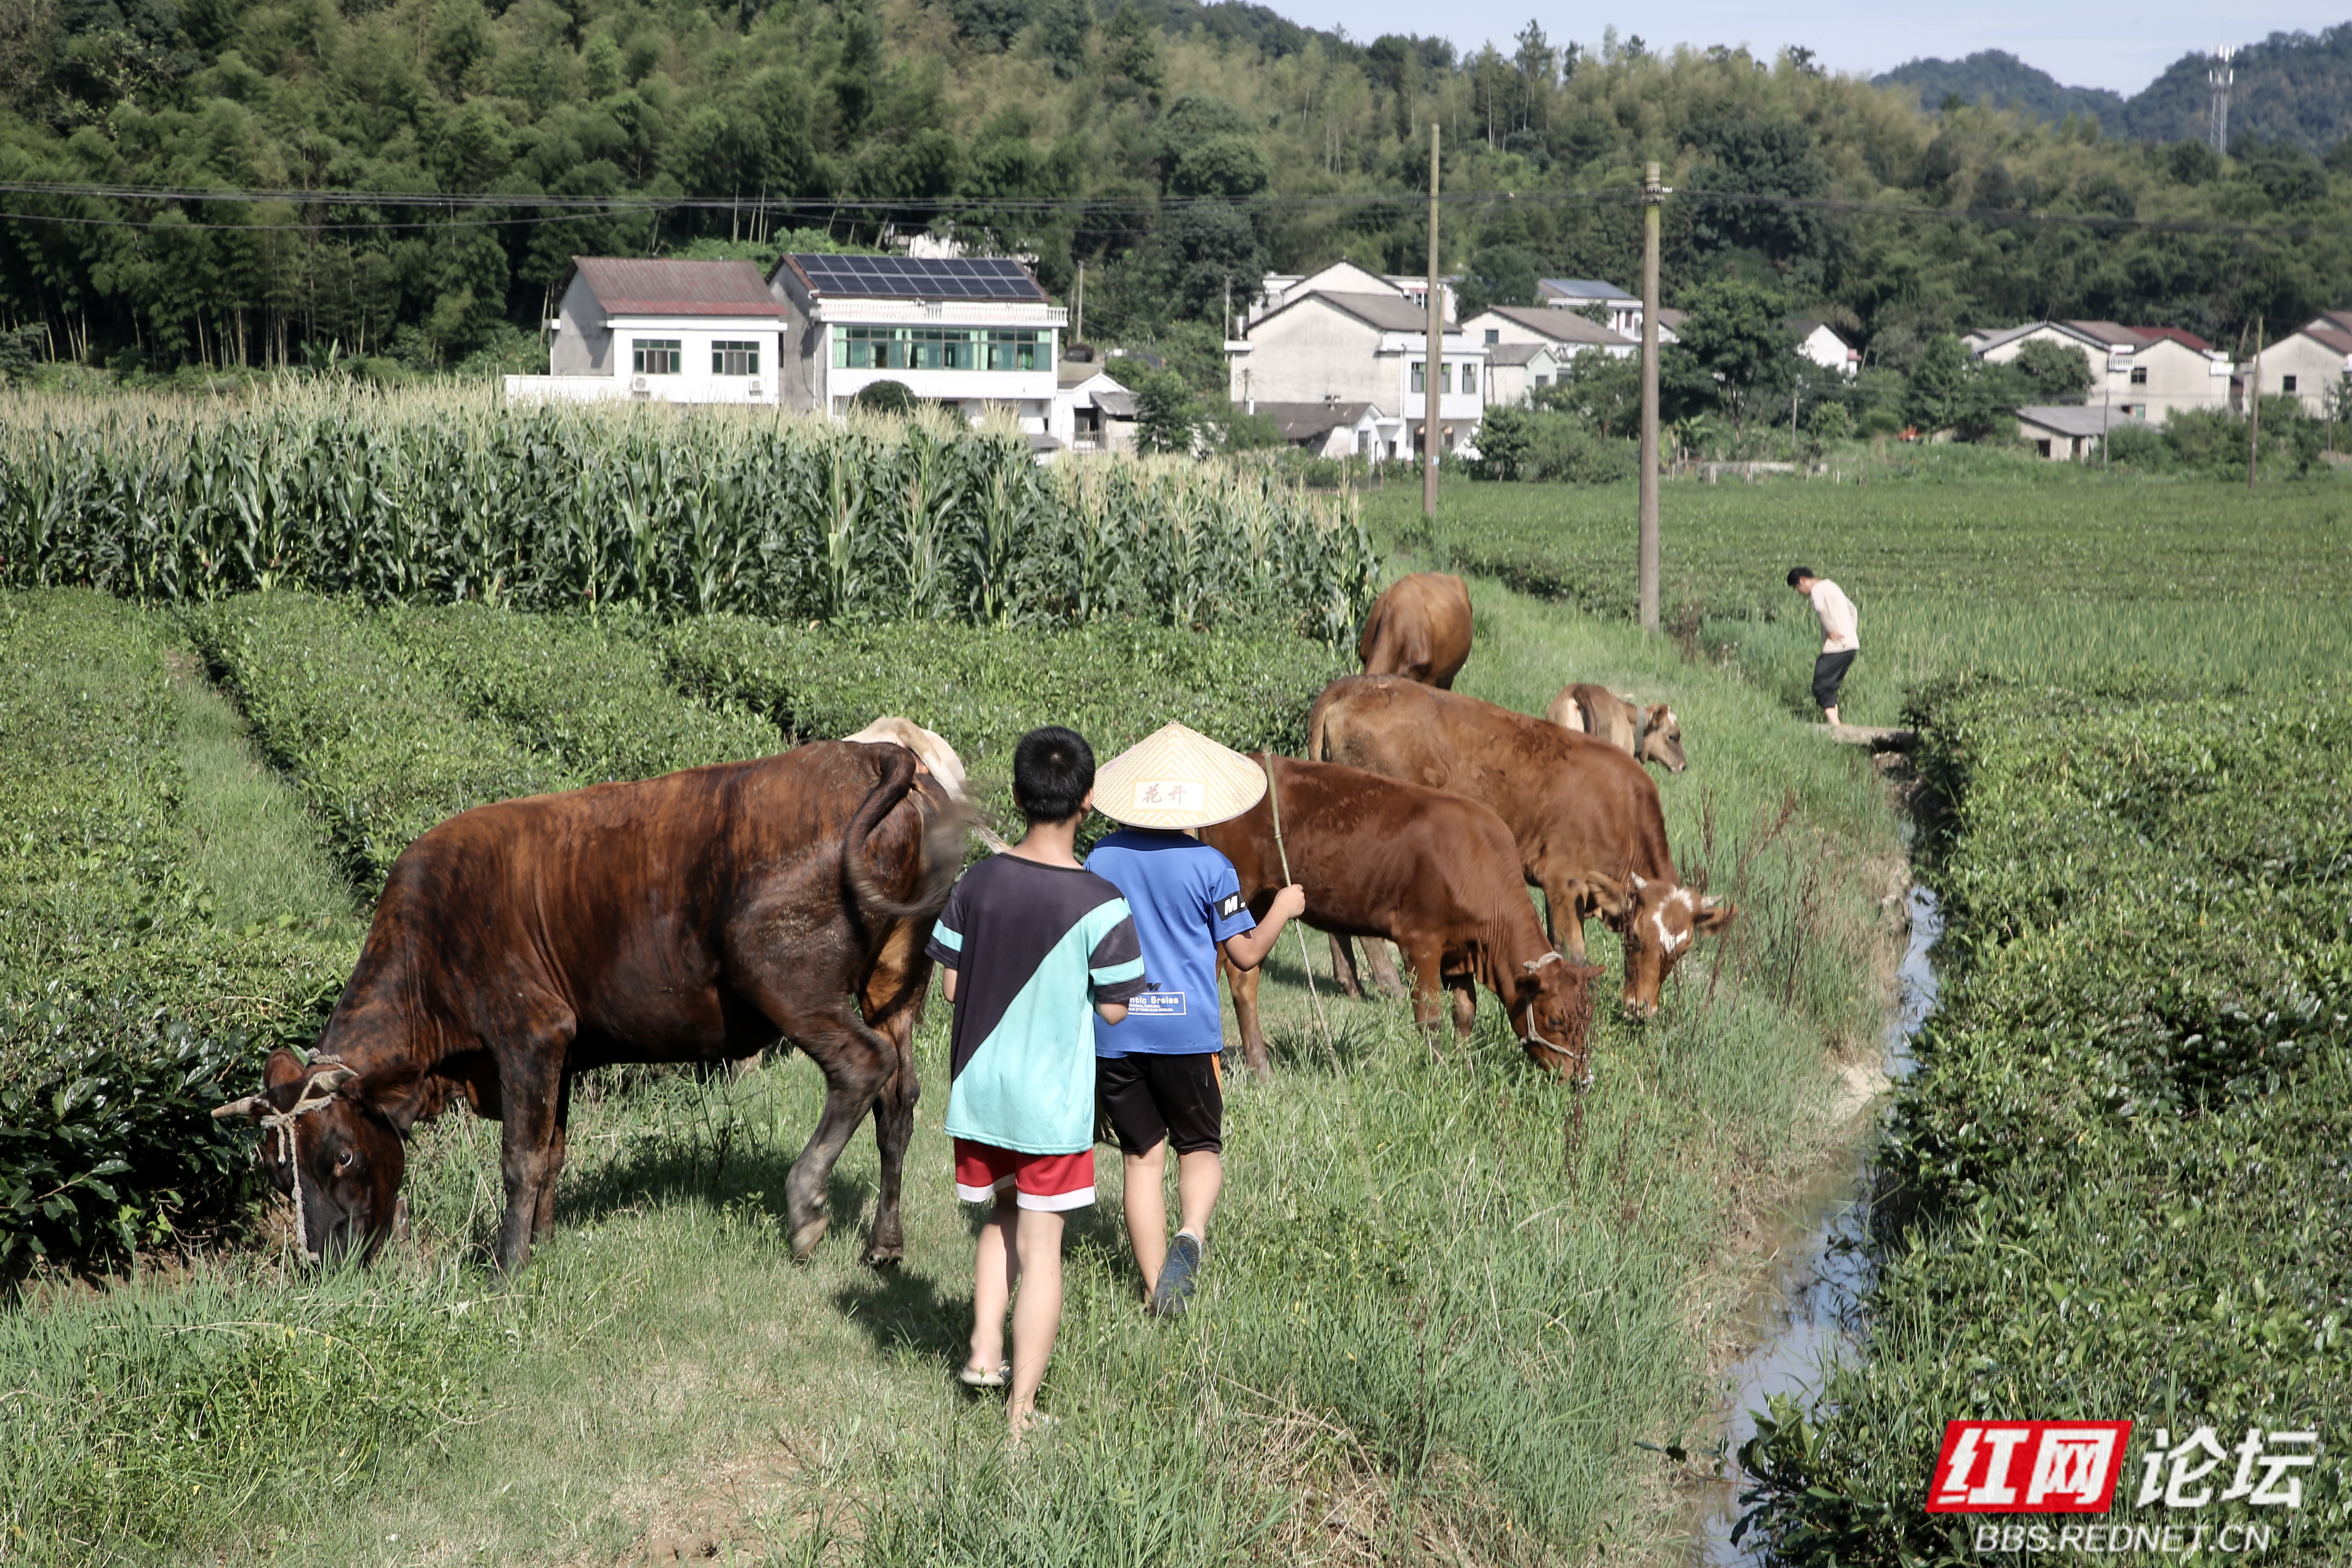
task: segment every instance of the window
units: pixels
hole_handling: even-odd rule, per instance
[[[1441,395],[1449,395],[1454,392],[1454,365],[1440,363],[1440,385]]]
[[[1477,367],[1473,363],[1466,363],[1462,366],[1462,386],[1465,395],[1475,394],[1477,390]]]
[[[1499,342],[1499,333],[1498,329],[1485,329],[1484,341],[1488,345],[1497,345]]]
[[[2286,374],[2282,376],[2281,384],[2281,391],[2285,394],[2293,394],[2296,392],[2299,379],[2294,374]]]
[[[2136,365],[2131,368],[2129,374],[2129,384],[2136,386],[2147,384],[2148,374],[2147,368],[2144,365]]]
[[[632,363],[633,373],[640,374],[679,374],[682,370],[682,340],[633,340]]]
[[[756,342],[714,342],[712,348],[712,374],[717,375],[738,376],[757,376],[760,373],[760,344]]]
[[[1534,377],[1534,384],[1538,387],[1544,387],[1549,385],[1550,378],[1547,375],[1539,374]]]
[[[1414,362],[1411,363],[1410,390],[1412,394],[1425,394],[1425,362]]]
[[[1034,329],[987,329],[844,325],[835,330],[833,362],[835,368],[892,370],[1050,370],[1053,366],[1051,334]]]

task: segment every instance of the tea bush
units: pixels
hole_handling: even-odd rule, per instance
[[[38,1258],[76,1264],[107,1258],[233,1217],[249,1190],[245,1152],[206,1113],[254,1071],[269,1044],[311,1034],[341,980],[342,956],[335,945],[279,926],[224,931],[211,922],[209,892],[191,876],[178,814],[184,783],[176,759],[169,628],[138,609],[84,591],[0,596],[0,1279],[16,1277]]]
[[[1210,635],[1118,621],[1059,633],[919,624],[838,631],[772,626],[724,615],[646,628],[677,685],[710,701],[741,703],[797,740],[847,735],[886,713],[905,716],[949,739],[984,793],[1009,789],[1012,752],[1023,733],[1043,723],[1065,723],[1087,736],[1103,761],[1173,720],[1238,750],[1301,751],[1307,712],[1322,687],[1354,663],[1337,650],[1302,637]],[[1016,823],[1007,793],[996,804]]]
[[[283,397],[251,412],[126,418],[100,405],[27,414],[0,454],[0,579],[15,584],[88,584],[142,600],[206,601],[250,590],[292,585],[376,602],[475,599],[554,610],[627,604],[669,615],[730,610],[784,619],[858,622],[912,618],[1061,625],[1126,614],[1177,626],[1264,617],[1332,641],[1347,636],[1377,586],[1378,561],[1361,527],[1334,501],[1223,466],[1172,461],[1041,469],[1017,433],[920,420],[850,427],[736,410],[509,408],[447,393],[382,398],[360,394]]]
[[[502,726],[522,747],[549,758],[579,783],[652,777],[688,767],[771,754],[783,746],[774,724],[740,712],[714,710],[667,686],[658,659],[642,641],[618,634],[613,613],[598,617],[528,615],[470,604],[396,608],[384,616],[383,626],[404,654],[478,719]]]
[[[385,626],[352,605],[289,590],[192,606],[184,618],[200,649],[236,695],[263,750],[288,771],[323,823],[354,881],[371,901],[393,863],[415,838],[449,815],[480,803],[567,787],[571,780],[560,763],[525,750],[499,728],[475,719],[405,652]]]
[[[2267,1522],[2282,1528],[2295,1561],[2333,1560],[2352,1545],[2352,1491],[2340,1458],[2325,1455],[2293,1514],[2229,1503],[2188,1520],[2130,1508],[2148,1428],[2214,1426],[2231,1444],[2249,1427],[2327,1430],[2352,1397],[2346,1324],[2352,1294],[2352,1166],[2341,1133],[2352,1116],[2352,814],[2339,783],[2352,758],[2352,703],[2327,689],[2287,700],[2230,703],[2119,684],[2103,695],[1978,682],[1946,682],[1920,699],[1924,766],[1955,803],[1952,832],[1930,861],[1948,913],[1941,1002],[1917,1043],[1920,1070],[1900,1091],[1881,1164],[1892,1189],[1878,1245],[1868,1359],[1838,1369],[1811,1413],[1783,1404],[1744,1458],[1759,1479],[1759,1522],[1786,1562],[1855,1564],[1975,1562],[1966,1533],[1920,1511],[1945,1419],[1963,1416],[2135,1418],[2141,1423],[2117,1514],[2142,1523]]]

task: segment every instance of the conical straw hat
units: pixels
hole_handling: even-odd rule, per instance
[[[1129,826],[1163,828],[1198,827],[1223,822],[1248,811],[1266,793],[1267,779],[1257,763],[1181,724],[1170,723],[1098,769],[1094,806],[1108,817]]]

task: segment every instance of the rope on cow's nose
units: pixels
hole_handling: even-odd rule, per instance
[[[271,1112],[259,1119],[267,1135],[268,1130],[276,1129],[281,1133],[291,1179],[296,1248],[306,1258],[313,1257],[309,1247],[301,1172],[299,1161],[299,1146],[295,1134],[299,1119],[332,1102],[335,1089],[331,1084],[321,1090],[322,1079],[315,1074],[306,1079],[294,1104],[283,1112]],[[314,1062],[333,1058],[313,1058]]]
[[[1333,1038],[1313,980],[1310,952],[1304,939],[1303,910],[1300,919],[1293,923],[1302,955],[1302,965],[1316,1017],[1328,1051],[1334,1048]],[[1294,885],[1280,823],[1278,792],[1276,782],[1275,758],[1268,752],[1265,769],[1273,828],[1286,886]]]

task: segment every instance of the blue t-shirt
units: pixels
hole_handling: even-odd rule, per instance
[[[1256,920],[1242,901],[1236,868],[1221,852],[1177,831],[1121,828],[1101,838],[1086,860],[1086,868],[1118,889],[1131,910],[1144,961],[1147,989],[1128,998],[1128,1018],[1117,1026],[1095,1019],[1096,1055],[1108,1058],[1135,1054],[1201,1054],[1219,1051],[1223,1044],[1215,956],[1218,943],[1255,929]]]

